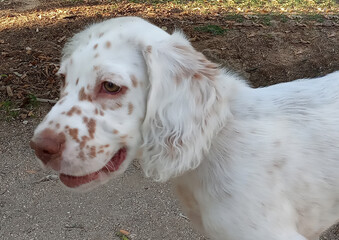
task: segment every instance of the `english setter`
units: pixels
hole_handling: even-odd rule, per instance
[[[74,36],[64,48],[59,74],[64,77],[60,99],[37,128],[30,144],[42,164],[58,171],[62,183],[72,189],[87,190],[104,183],[113,177],[122,174],[133,159],[140,158],[144,173],[158,181],[165,181],[172,178],[185,209],[193,224],[213,240],[295,240],[316,239],[322,231],[339,219],[339,71],[317,79],[304,79],[257,89],[250,88],[243,79],[211,62],[194,49],[182,33],[177,31],[171,35],[142,19],[135,17],[125,17],[108,20],[91,26]]]

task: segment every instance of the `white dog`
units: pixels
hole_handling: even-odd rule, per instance
[[[305,79],[258,89],[250,88],[244,80],[210,62],[193,48],[181,32],[170,34],[139,18],[127,17],[113,19],[94,25],[75,35],[65,47],[59,73],[65,77],[60,99],[36,130],[31,145],[43,164],[59,172],[61,181],[67,186],[74,189],[87,190],[103,183],[114,176],[122,174],[133,159],[141,158],[144,172],[158,181],[165,181],[173,177],[180,198],[192,222],[210,238],[216,240],[294,240],[317,239],[321,232],[339,219],[339,71],[317,79]]]

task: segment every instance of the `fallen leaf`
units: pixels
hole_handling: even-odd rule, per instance
[[[22,74],[21,74],[17,72],[13,72],[16,76],[21,77],[22,77]]]
[[[118,231],[122,234],[127,236],[131,234],[127,231],[122,229],[121,229]]]
[[[8,96],[12,97],[13,96],[13,92],[10,86],[7,86],[6,88]]]

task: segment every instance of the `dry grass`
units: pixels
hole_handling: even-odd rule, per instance
[[[144,17],[172,17],[183,18],[192,15],[208,16],[212,18],[215,16],[234,14],[243,15],[259,15],[268,14],[272,15],[281,14],[288,16],[309,14],[310,15],[321,15],[325,16],[339,14],[339,4],[334,0],[325,0],[321,1],[307,0],[273,0],[269,1],[259,0],[227,0],[205,1],[200,0],[196,1],[185,1],[177,0],[173,1],[161,0],[145,0],[123,1],[104,0],[98,1],[67,0],[61,1],[51,1],[44,5],[48,8],[26,12],[14,12],[10,10],[0,10],[0,31],[4,29],[22,27],[43,26],[51,20],[55,22],[62,21],[71,17],[94,17],[98,15],[104,17],[108,17],[124,15],[141,15]],[[97,5],[93,8],[92,4]],[[48,7],[49,5],[54,7]]]

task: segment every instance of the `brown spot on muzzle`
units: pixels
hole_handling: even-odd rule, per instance
[[[90,155],[92,158],[96,157],[96,147],[95,146],[91,146],[90,149]]]
[[[78,129],[76,128],[70,128],[69,130],[69,134],[76,142],[80,142],[80,140],[78,138]]]
[[[90,119],[86,125],[87,125],[88,130],[90,139],[93,139],[94,137],[94,136],[96,129],[96,121],[94,119]]]

